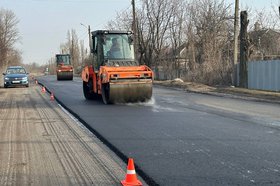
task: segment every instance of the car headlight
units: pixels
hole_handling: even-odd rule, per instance
[[[23,77],[22,80],[27,81],[28,78],[27,77]]]
[[[7,77],[3,78],[6,80],[9,80],[9,78]]]

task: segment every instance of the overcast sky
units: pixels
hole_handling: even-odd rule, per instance
[[[85,40],[87,44],[88,37],[86,28],[79,23],[91,26],[92,30],[99,29],[103,29],[107,22],[115,18],[117,12],[131,8],[131,0],[0,0],[0,7],[11,10],[14,12],[20,21],[18,25],[21,37],[21,43],[16,47],[23,52],[23,63],[29,63],[36,62],[42,64],[46,64],[50,58],[59,52],[60,43],[65,42],[66,40],[67,31],[74,28],[77,32],[79,39]],[[247,6],[253,9],[263,9],[264,7],[267,9],[271,8],[272,4],[279,6],[279,0],[240,0],[241,9]],[[226,0],[226,2],[234,4],[234,0]]]

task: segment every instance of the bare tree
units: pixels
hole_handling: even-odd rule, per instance
[[[86,53],[85,46],[84,45],[84,41],[82,40],[80,40],[80,45],[79,43],[80,48],[81,62],[81,64],[84,60],[87,54]]]
[[[142,29],[147,31],[142,34],[142,38],[140,38],[140,43],[145,44],[145,61],[147,65],[154,67],[155,71],[157,77],[159,77],[159,66],[161,63],[165,52],[164,49],[166,46],[166,40],[168,27],[172,16],[174,15],[175,7],[175,1],[165,0],[143,0],[143,10],[147,17],[147,19],[144,19],[147,26],[146,30],[143,27],[145,25],[142,25]]]
[[[188,5],[186,9],[186,20],[188,20],[188,23],[187,21],[185,31],[186,37],[186,48],[185,55],[187,63],[185,66],[185,68],[186,72],[188,68],[189,71],[185,74],[190,80],[194,80],[193,74],[195,74],[194,71],[195,71],[197,51],[196,50],[196,41],[198,40],[196,35],[196,31],[194,23],[192,20],[194,20],[194,16],[196,16],[192,14],[192,5]]]
[[[186,32],[184,31],[186,27],[187,22],[186,17],[186,4],[184,0],[174,0],[174,15],[171,17],[169,25],[167,32],[168,36],[167,37],[167,41],[172,46],[169,46],[170,50],[167,57],[165,57],[169,60],[167,60],[166,69],[164,65],[163,68],[170,72],[170,67],[175,70],[175,74],[171,73],[171,77],[173,80],[174,76],[178,78],[181,77],[181,67],[183,62],[186,62],[186,60],[182,61],[182,59],[186,56],[182,56],[181,52],[186,46]]]
[[[145,7],[143,4],[142,7],[136,11],[137,13],[137,20],[136,22],[137,26],[137,30],[138,52],[139,60],[140,64],[145,64],[149,66],[151,66],[151,60],[149,60],[152,56],[152,48],[149,43],[149,30],[148,20],[146,14]]]
[[[22,63],[22,53],[18,50],[14,49],[10,49],[7,54],[7,64],[5,65],[21,65]]]
[[[196,31],[197,39],[196,48],[198,52],[196,58],[196,62],[200,64],[200,72],[197,77],[199,81],[210,84],[222,83],[222,81],[227,81],[228,77],[223,76],[229,74],[230,62],[223,59],[225,54],[223,49],[228,45],[229,39],[229,34],[228,30],[230,29],[228,23],[231,18],[229,11],[229,6],[226,6],[223,0],[219,1],[211,0],[197,0],[193,3],[192,12],[192,21]]]
[[[87,56],[87,50],[84,45],[84,41],[82,40],[80,40],[80,45],[79,43],[80,49],[80,55],[81,59],[79,65],[76,70],[76,73],[79,74],[82,72],[82,67],[86,64],[86,60],[91,57],[89,56]]]
[[[105,27],[110,30],[131,30],[132,19],[132,15],[131,10],[130,12],[127,8],[127,10],[117,13],[117,14],[116,18],[108,22],[106,26]]]
[[[56,60],[54,56],[52,57],[48,60],[48,63],[45,68],[47,67],[49,71],[50,74],[55,75],[56,73]]]
[[[278,7],[274,6],[276,7],[271,7],[271,9],[269,10],[265,8],[258,10],[252,11],[254,10],[248,11],[247,11],[250,16],[249,30],[251,30],[255,29],[255,23],[258,23],[260,26],[260,28],[266,28],[275,29],[279,29],[280,23],[278,8]]]
[[[17,26],[19,22],[19,21],[16,16],[11,10],[1,9],[0,12],[0,58],[1,58],[0,62],[0,66],[8,66],[9,60],[8,61],[8,56],[9,52],[12,53],[13,53],[14,48],[14,44],[19,41],[19,32]]]
[[[75,30],[73,28],[71,31],[70,37],[68,37],[68,45],[70,50],[70,54],[72,59],[72,63],[74,68],[74,70],[78,70],[77,69],[80,63],[80,57],[79,42],[78,37]]]
[[[41,65],[35,62],[31,62],[33,63],[26,64],[24,65],[26,70],[31,73],[40,74],[46,70],[46,68],[50,69],[48,64]]]
[[[78,37],[75,30],[73,28],[72,30],[67,32],[67,41],[66,43],[62,43],[60,46],[61,53],[67,53],[71,55],[71,59],[73,67],[75,71],[79,69],[81,64],[80,55],[80,49]]]
[[[250,60],[257,60],[272,59],[276,58],[279,59],[280,55],[280,49],[279,42],[280,38],[279,25],[280,21],[279,16],[278,7],[272,7],[270,8],[274,11],[269,11],[265,8],[260,11],[253,11],[252,10],[250,14],[248,14],[250,18],[249,27],[249,35],[252,46],[252,50],[250,54]]]

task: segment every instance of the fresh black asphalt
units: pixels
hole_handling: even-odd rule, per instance
[[[56,81],[55,76],[44,76],[37,79],[53,92],[56,98],[85,122],[123,155],[133,158],[139,169],[152,180],[147,180],[148,184],[169,185],[271,185],[280,185],[280,120],[279,116],[280,110],[279,105],[261,103],[189,93],[182,91],[158,87],[154,87],[153,98],[149,103],[106,105],[100,100],[94,101],[85,100],[83,96],[81,78],[76,78],[72,81]]]

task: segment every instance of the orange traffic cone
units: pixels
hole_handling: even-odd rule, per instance
[[[134,165],[134,162],[132,158],[129,158],[128,162],[127,171],[126,177],[125,180],[121,181],[121,184],[124,186],[142,186],[142,184],[137,178]]]
[[[51,101],[54,101],[54,95],[55,94],[51,93],[50,98]]]
[[[42,93],[43,93],[47,92],[46,91],[45,87],[43,85],[42,87],[42,91],[41,89]]]

